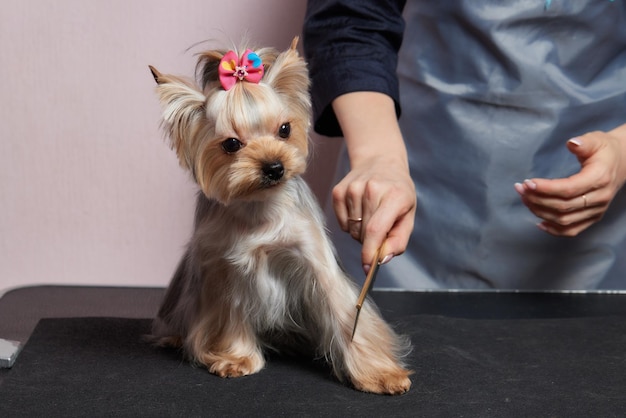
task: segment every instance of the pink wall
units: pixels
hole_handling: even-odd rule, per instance
[[[301,28],[306,0],[247,0],[231,1],[209,0],[107,0],[33,0],[3,2],[0,23],[0,295],[10,288],[39,284],[72,284],[150,286],[166,286],[189,235],[192,222],[194,186],[181,169],[158,128],[160,112],[148,63],[163,71],[191,75],[195,64],[193,53],[199,49],[185,50],[197,42],[209,39],[237,40],[246,30],[258,44],[285,48]],[[317,146],[316,159],[307,176],[319,196],[325,196],[336,146],[326,141]]]

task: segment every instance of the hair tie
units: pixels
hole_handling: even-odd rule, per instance
[[[247,49],[240,58],[233,50],[227,52],[220,61],[218,70],[220,82],[224,90],[229,90],[235,85],[237,81],[246,81],[254,83],[259,83],[264,73],[264,68],[260,57],[254,52],[249,49]]]

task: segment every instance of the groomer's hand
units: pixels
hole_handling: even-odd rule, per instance
[[[576,155],[581,165],[581,171],[567,178],[557,179],[549,179],[533,178],[514,185],[521,197],[524,203],[535,215],[542,219],[537,227],[555,236],[575,236],[602,219],[611,202],[626,180],[626,124],[608,132],[592,132],[568,141],[567,146],[570,152]]]
[[[376,250],[384,243],[383,262],[388,262],[392,257],[403,253],[406,249],[410,235],[413,229],[416,206],[416,196],[414,184],[410,176],[406,148],[397,122],[393,100],[384,94],[372,92],[356,92],[339,96],[333,103],[333,107],[343,131],[350,159],[351,171],[333,188],[333,206],[341,228],[363,244],[361,257],[364,270],[368,271]]]

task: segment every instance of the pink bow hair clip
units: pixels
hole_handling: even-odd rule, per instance
[[[246,81],[254,83],[259,83],[264,73],[264,69],[260,57],[254,52],[248,49],[239,58],[234,51],[228,51],[223,57],[220,62],[218,70],[220,82],[224,90],[229,90],[235,85],[237,81]]]

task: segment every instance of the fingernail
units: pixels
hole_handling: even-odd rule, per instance
[[[568,139],[568,143],[570,143],[576,146],[581,146],[582,144],[582,142],[580,138],[576,137],[569,140]]]
[[[532,190],[535,190],[537,186],[532,180],[526,179],[525,181],[524,179],[524,184],[529,188]]]
[[[535,225],[539,228],[539,229],[543,231],[547,231],[548,230],[546,226],[542,223],[539,223]]]
[[[389,262],[394,256],[393,254],[387,254],[380,263],[380,265],[383,265]]]
[[[524,195],[525,191],[523,185],[520,183],[515,183],[514,186],[516,191],[522,196]]]
[[[364,265],[363,266],[363,270],[366,275],[368,274],[370,269],[371,269],[371,265],[366,264]]]

